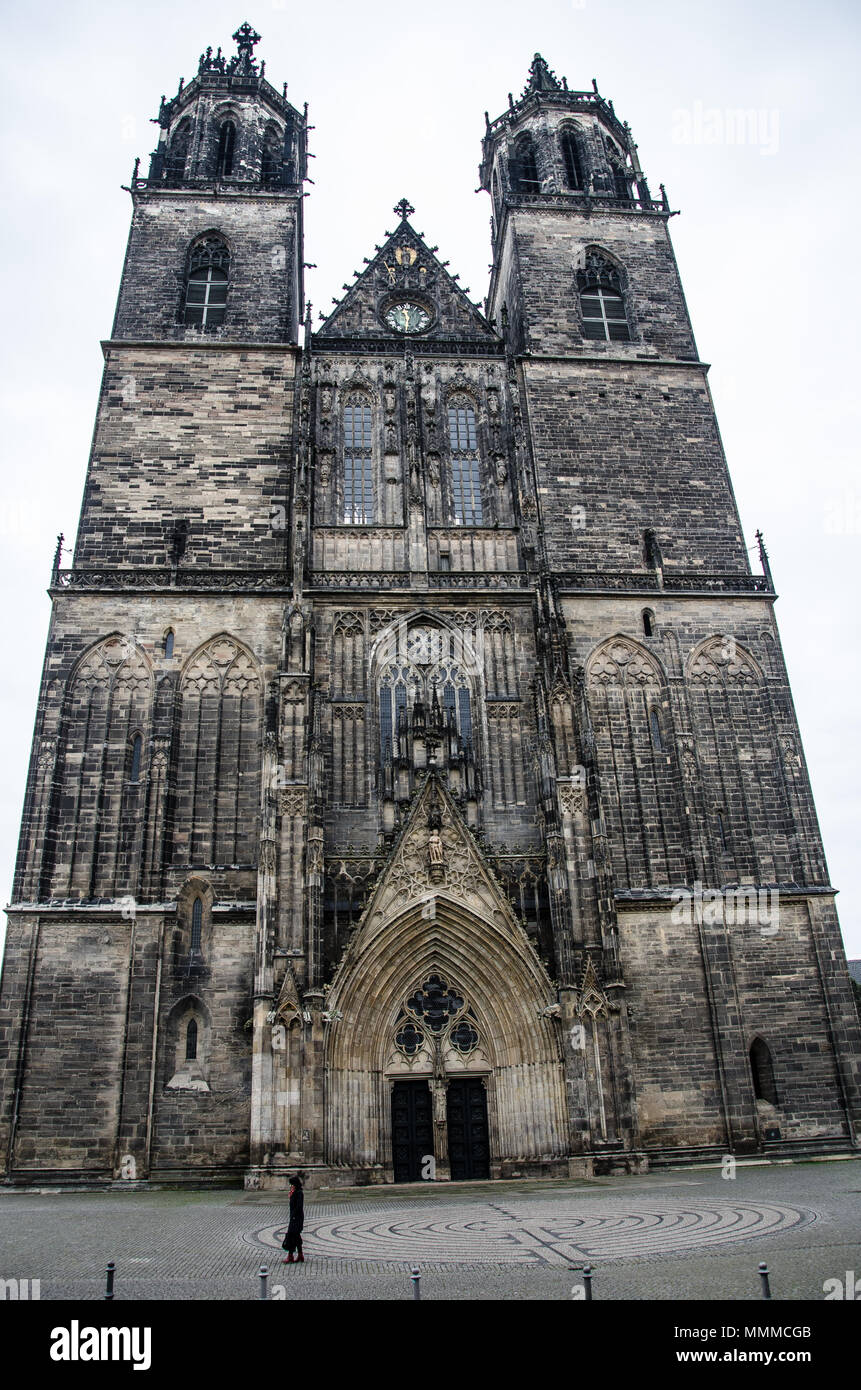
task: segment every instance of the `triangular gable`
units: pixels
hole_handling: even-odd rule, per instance
[[[390,853],[346,955],[355,958],[386,923],[418,904],[429,926],[434,922],[438,903],[446,899],[487,920],[522,953],[525,944],[533,954],[532,942],[512,911],[510,903],[485,860],[444,784],[431,772],[415,799],[405,824]],[[549,979],[536,954],[533,961],[549,986]]]
[[[500,340],[482,314],[456,282],[407,219],[407,211],[413,211],[405,201],[395,210],[401,214],[401,222],[347,291],[344,297],[314,335],[315,341],[334,339],[385,339],[403,344],[433,341],[475,341],[497,346]],[[420,332],[400,332],[386,323],[384,316],[400,302],[423,307],[431,317],[428,327]]]

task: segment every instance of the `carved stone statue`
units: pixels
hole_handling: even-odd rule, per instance
[[[441,834],[439,828],[433,828],[430,833],[428,843],[429,861],[432,866],[442,866],[444,863],[444,847]]]

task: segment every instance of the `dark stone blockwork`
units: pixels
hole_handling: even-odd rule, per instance
[[[770,570],[753,575],[668,234],[669,200],[650,191],[629,130],[597,90],[573,91],[536,55],[523,94],[485,128],[480,178],[492,204],[493,267],[486,305],[477,307],[399,203],[394,227],[315,330],[302,285],[307,116],[268,83],[246,24],[231,58],[206,50],[195,78],[159,109],[159,143],[145,178],[135,166],[132,223],[72,566],[52,571],[53,604],[0,996],[0,1153],[7,1182],[232,1181],[275,1188],[298,1166],[312,1183],[387,1182],[406,1175],[550,1175],[620,1171],[729,1153],[850,1151],[858,1142],[859,1030],[775,621]]]

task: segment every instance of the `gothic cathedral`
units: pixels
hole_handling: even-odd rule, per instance
[[[409,202],[316,329],[302,291],[307,117],[265,78],[246,23],[231,57],[208,49],[193,80],[160,106],[158,151],[130,183],[133,214],[72,563],[56,551],[52,605],[0,997],[0,1161],[6,1182],[227,1182],[277,1189],[298,1169],[311,1185],[599,1174],[747,1152],[786,1155],[851,1151],[860,1141],[858,1024],[777,629],[767,555],[753,574],[670,241],[668,197],[649,189],[630,130],[596,89],[573,90],[536,54],[522,95],[485,126],[479,177],[492,213],[493,268],[482,311],[415,227]]]

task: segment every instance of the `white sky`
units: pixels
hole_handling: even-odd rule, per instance
[[[496,117],[522,89],[535,50],[575,89],[597,84],[632,127],[653,192],[663,181],[680,216],[670,224],[700,352],[712,364],[711,382],[746,536],[763,527],[780,598],[777,611],[848,953],[861,957],[861,882],[856,827],[861,809],[856,693],[861,673],[857,571],[861,542],[857,370],[858,278],[851,269],[859,213],[857,77],[861,23],[856,3],[788,0],[649,0],[440,0],[431,8],[385,0],[256,1],[247,12],[215,0],[52,2],[8,11],[5,18],[2,264],[5,281],[2,392],[4,464],[0,492],[0,557],[5,574],[5,668],[0,690],[0,892],[9,892],[48,617],[46,586],[57,531],[74,537],[102,370],[99,341],[110,333],[130,214],[127,184],[136,154],[146,169],[160,95],[191,79],[206,45],[234,51],[230,36],[245,18],[261,33],[268,78],[298,106],[310,104],[313,185],[306,203],[306,260],[318,263],[306,285],[318,316],[395,222],[392,206],[405,194],[417,208],[413,221],[479,301],[486,292],[490,255],[488,198],[475,192],[485,109]],[[757,140],[729,141],[726,112],[756,112]]]

